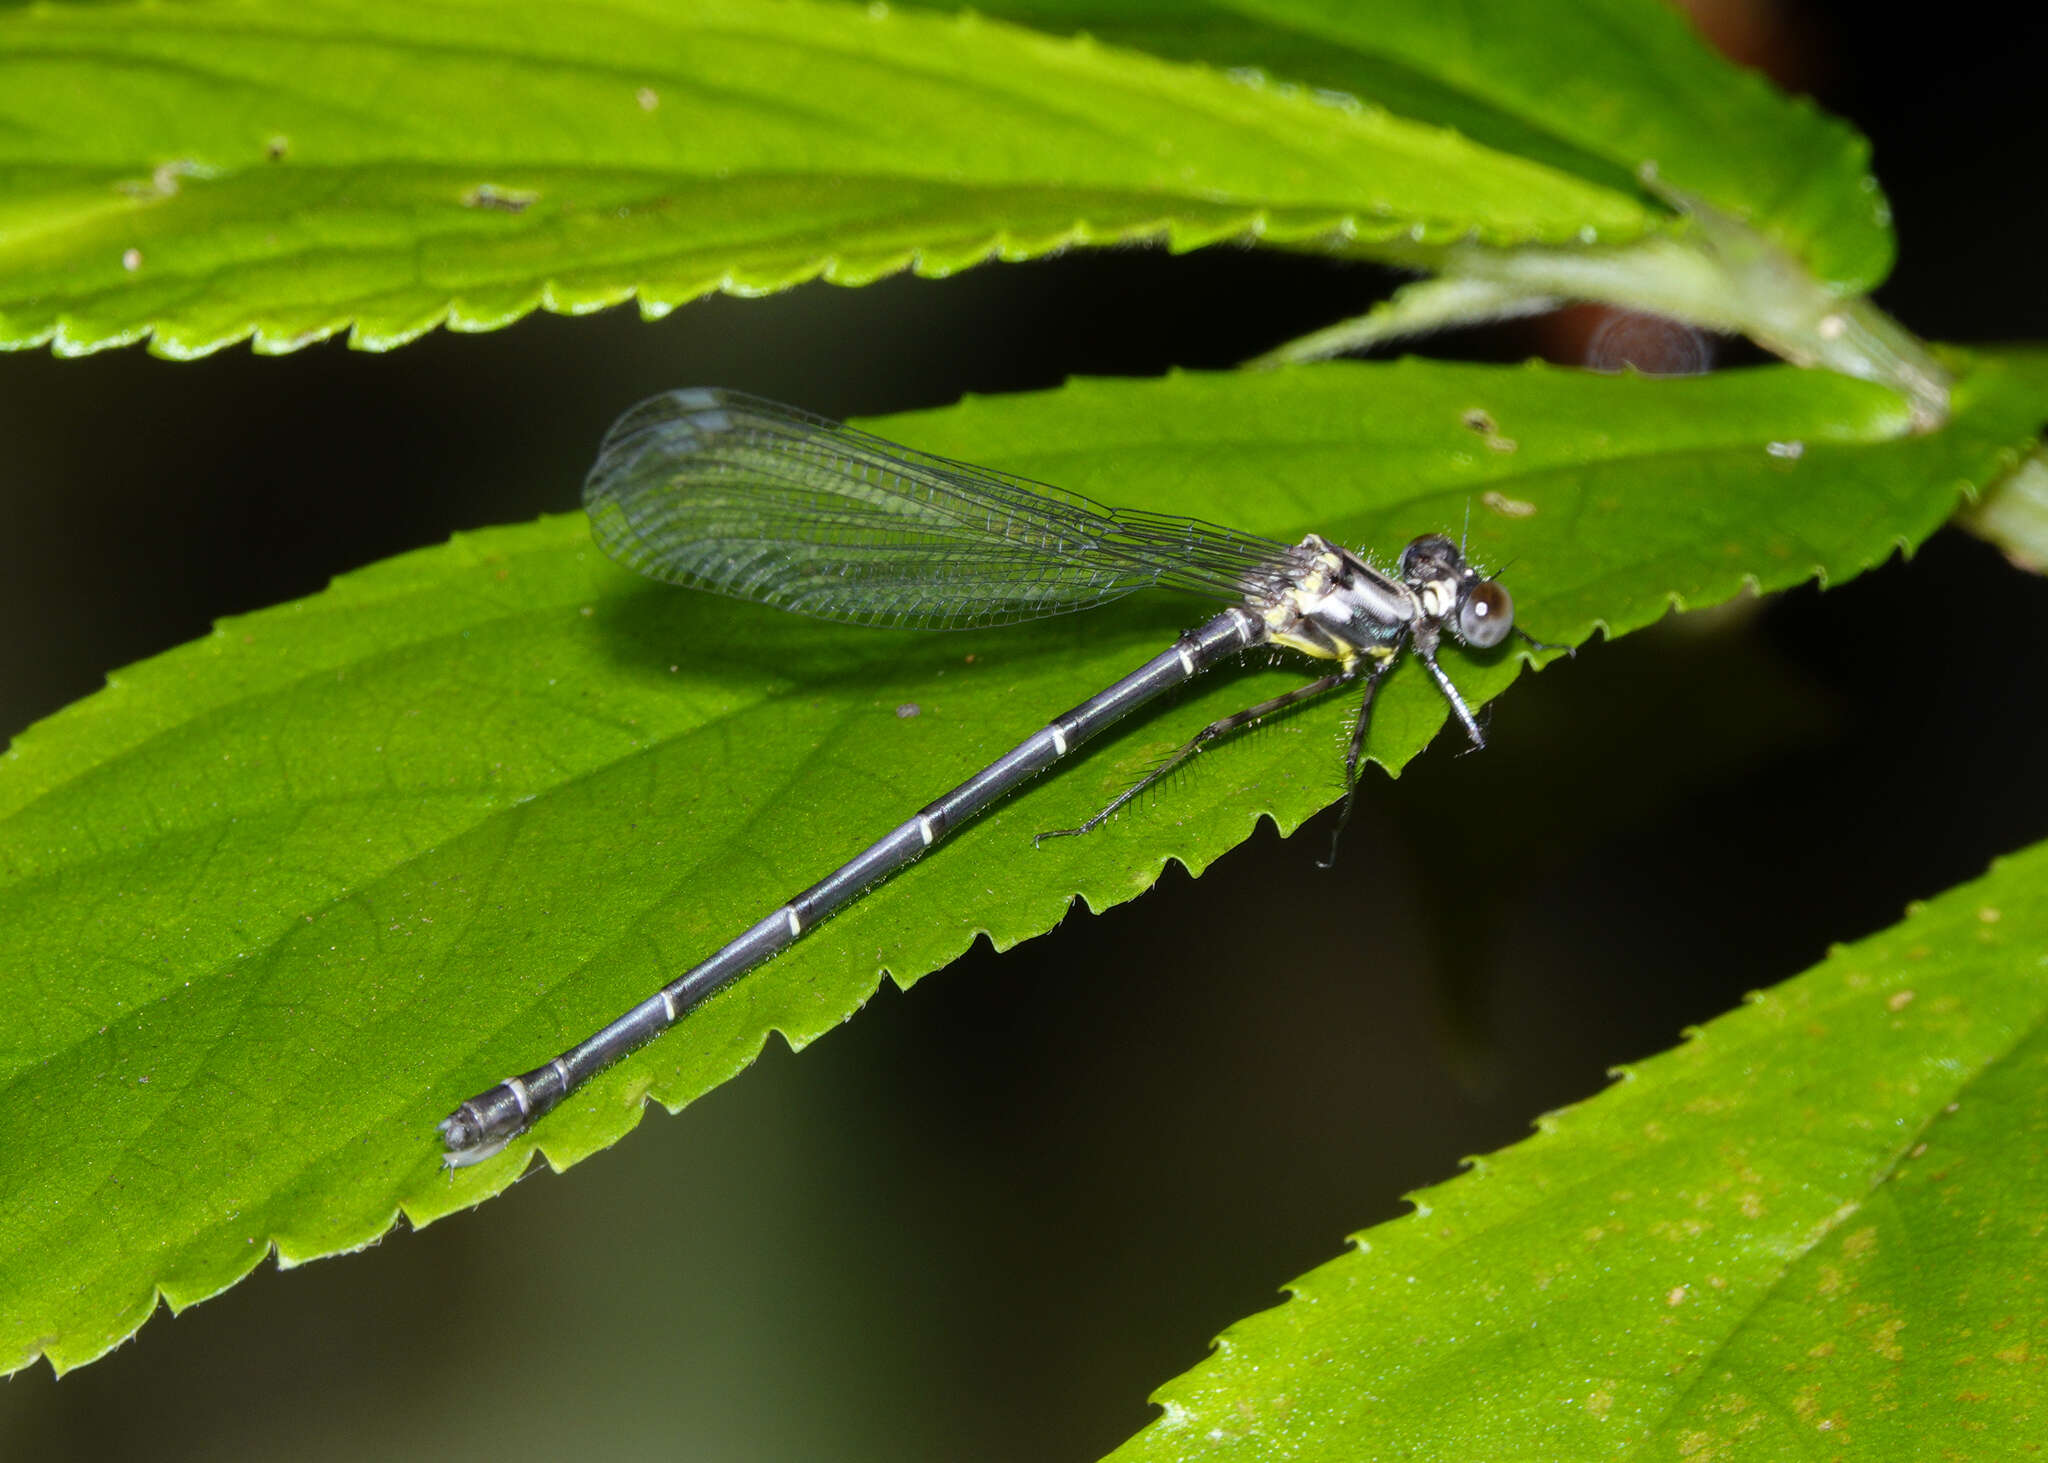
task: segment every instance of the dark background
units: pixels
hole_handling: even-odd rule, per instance
[[[1375,777],[1337,873],[1313,870],[1326,822],[1285,843],[1266,830],[1211,871],[998,957],[982,948],[906,997],[887,985],[863,1015],[797,1058],[775,1045],[751,1073],[563,1177],[537,1175],[480,1211],[288,1274],[270,1268],[59,1383],[40,1365],[0,1389],[0,1454],[23,1459],[530,1455],[1054,1459],[1095,1457],[1146,1422],[1145,1393],[1201,1358],[1210,1337],[1472,1154],[1518,1140],[1538,1112],[1597,1092],[1609,1066],[1667,1047],[1680,1033],[2048,830],[2048,792],[2036,746],[2048,588],[1972,540],[1949,535],[1827,596],[1808,590],[1591,648],[1504,697],[1483,758],[1433,752],[1394,785]],[[577,321],[540,316],[493,336],[434,335],[385,357],[329,345],[284,358],[0,355],[0,735],[97,689],[105,672],[202,634],[214,619],[318,591],[330,576],[469,527],[570,509],[594,443],[625,404],[675,384],[724,383],[844,416],[1057,384],[1068,376],[1224,366],[1384,295],[1383,273],[1228,247],[1181,258],[1130,250],[745,301],[713,298],[646,325],[630,309]],[[1871,24],[1860,5],[1717,5],[1728,44],[1868,131],[1904,245],[1882,302],[1924,336],[1963,340],[2048,338],[2035,262],[2043,229],[2038,69],[2048,22],[2015,30],[1999,7],[1951,3],[1911,26]],[[1531,329],[1432,343],[1459,353],[1515,359],[1557,339]],[[518,1341],[539,1359],[499,1375],[473,1361]]]

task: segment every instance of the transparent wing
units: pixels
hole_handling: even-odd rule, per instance
[[[1293,546],[1175,516],[1105,508],[1077,494],[910,449],[810,414],[736,392],[699,389],[671,392],[633,407],[614,425],[586,482],[584,498],[597,541],[612,558],[644,575],[842,622],[946,628],[991,625],[1076,610],[1156,585],[1232,600],[1272,591],[1289,576]]]

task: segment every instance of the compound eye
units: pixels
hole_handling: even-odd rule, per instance
[[[1477,648],[1491,648],[1503,640],[1513,627],[1513,606],[1510,594],[1495,581],[1485,580],[1474,585],[1462,599],[1457,613],[1457,630],[1461,639]]]

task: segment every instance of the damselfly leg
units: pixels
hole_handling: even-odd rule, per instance
[[[1095,830],[1140,795],[1185,765],[1213,742],[1290,707],[1321,696],[1357,678],[1360,672],[1357,666],[1321,677],[1307,684],[1210,723],[1158,765],[1076,828],[1043,831],[1034,837],[1034,845],[1050,838],[1079,836]]]

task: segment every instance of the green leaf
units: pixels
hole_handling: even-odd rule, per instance
[[[1415,1195],[1416,1213],[1357,1236],[1355,1250],[1294,1283],[1288,1303],[1233,1326],[1210,1359],[1157,1394],[1167,1414],[1117,1453],[1116,1458],[1613,1457],[2018,1457],[2038,1446],[2047,1274],[2040,1262],[2048,1157],[2048,845],[2029,850],[1695,1033],[1683,1047],[1626,1069],[1615,1089],[1541,1122],[1538,1137],[1475,1163],[1471,1174]]]
[[[159,353],[192,356],[253,335],[257,350],[285,351],[353,325],[358,344],[387,348],[445,321],[456,329],[493,329],[537,307],[584,312],[636,296],[651,315],[713,290],[765,292],[819,276],[856,284],[907,268],[939,276],[991,258],[1024,258],[1077,244],[1164,240],[1179,249],[1223,239],[1628,243],[1669,221],[1639,199],[1372,108],[987,20],[792,0],[603,0],[564,11],[536,0],[260,0],[247,4],[31,7],[0,12],[0,343],[78,352],[149,337]]]
[[[1074,824],[1205,721],[1301,681],[1295,666],[1225,672],[1098,742],[578,1093],[503,1158],[447,1177],[433,1124],[459,1100],[592,1030],[940,791],[1163,645],[1196,611],[1165,599],[998,631],[943,635],[850,630],[644,583],[609,566],[572,516],[475,534],[350,575],[316,597],[224,623],[213,636],[115,675],[106,691],[28,731],[0,767],[0,1193],[0,1365],[79,1365],[133,1332],[162,1295],[176,1309],[218,1292],[274,1251],[288,1264],[370,1243],[401,1213],[421,1224],[509,1185],[535,1147],[561,1167],[611,1143],[636,1123],[647,1095],[676,1108],[747,1066],[773,1031],[800,1047],[851,1015],[885,971],[908,985],[986,934],[1001,948],[1049,928],[1077,895],[1098,910],[1146,889],[1170,857],[1199,871],[1268,815],[1287,831],[1337,796],[1343,707],[1325,704],[1209,754],[1195,770],[1095,836],[1031,848],[1033,832]],[[1909,409],[1888,392],[1843,378],[1774,367],[1677,382],[1413,362],[1074,386],[883,423],[899,439],[1065,483],[1112,502],[1192,512],[1287,538],[1312,528],[1380,547],[1470,518],[1474,556],[1511,567],[1522,623],[1553,642],[1648,624],[1670,605],[1857,572],[1936,528],[1964,489],[2004,470],[2041,410],[2007,364],[1987,360],[1961,381],[1957,422],[1941,434],[1902,438]],[[1444,707],[1411,665],[1390,679],[1370,750],[1398,767],[1441,725]],[[1514,658],[1454,656],[1451,672],[1476,703],[1507,686]]]
[[[1158,55],[1264,69],[1277,78],[1343,91],[1408,118],[1448,127],[1491,147],[1629,194],[1646,162],[1668,183],[1750,223],[1840,295],[1867,292],[1888,274],[1894,250],[1888,206],[1869,168],[1869,145],[1853,128],[1713,53],[1669,0],[1380,0],[1365,6],[1350,0],[993,0],[988,12],[1059,34],[1079,29]]]

